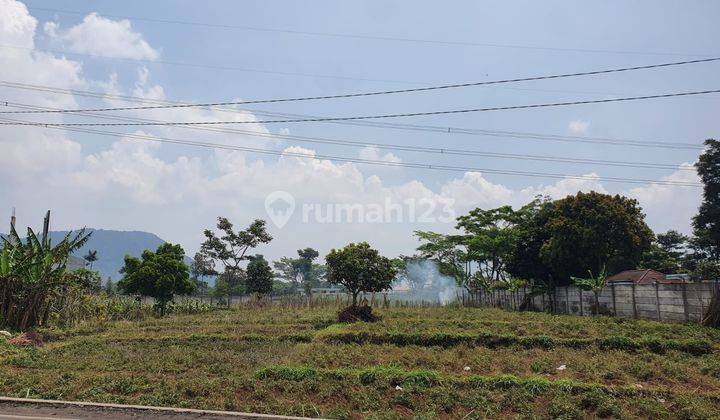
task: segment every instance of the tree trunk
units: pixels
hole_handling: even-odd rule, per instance
[[[709,306],[702,320],[702,325],[710,327],[720,328],[720,286],[716,286]]]

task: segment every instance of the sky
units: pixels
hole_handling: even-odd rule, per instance
[[[453,231],[453,219],[476,207],[521,206],[540,194],[556,198],[591,190],[637,198],[653,231],[673,229],[688,233],[701,198],[701,188],[658,184],[650,181],[699,182],[692,166],[701,149],[679,149],[584,142],[588,138],[699,144],[719,133],[720,94],[550,108],[396,118],[379,122],[405,124],[401,127],[330,123],[257,123],[279,113],[329,117],[420,112],[626,97],[720,88],[720,62],[612,74],[358,98],[241,105],[230,107],[112,111],[105,116],[170,121],[241,121],[233,132],[183,127],[123,126],[94,128],[115,134],[84,133],[40,127],[0,126],[0,215],[16,209],[19,226],[38,226],[45,210],[53,210],[52,229],[96,228],[149,231],[194,253],[219,215],[242,227],[257,219],[266,219],[274,241],[257,249],[273,260],[310,245],[324,253],[349,242],[367,241],[387,255],[412,254],[418,244],[414,230]],[[0,101],[31,106],[70,109],[141,105],[118,99],[119,95],[146,101],[214,102],[332,95],[610,69],[720,56],[718,49],[720,2],[600,1],[591,2],[463,1],[448,3],[417,1],[168,1],[32,1],[0,0]],[[429,153],[373,147],[367,143],[670,165],[665,169]],[[99,117],[64,114],[4,115],[0,117],[50,123],[113,122]],[[147,141],[159,137],[259,149],[271,154]],[[358,147],[288,139],[287,135],[359,142]],[[498,174],[492,170],[564,174],[564,179]],[[385,166],[305,156],[312,154],[387,162]],[[575,136],[572,141],[556,141],[516,133]],[[428,170],[427,164],[472,168],[466,171]],[[609,182],[607,177],[645,179],[641,183]],[[438,131],[408,129],[407,124],[438,127]],[[513,132],[511,136],[486,135],[488,131]],[[397,163],[426,165],[422,168],[397,167]],[[457,128],[474,129],[474,135],[459,134]],[[268,202],[279,197],[286,205]]]

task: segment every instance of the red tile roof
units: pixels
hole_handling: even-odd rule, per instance
[[[631,282],[637,284],[651,284],[656,282],[665,283],[665,274],[651,269],[646,269],[644,270],[626,270],[616,274],[607,278],[607,282]]]

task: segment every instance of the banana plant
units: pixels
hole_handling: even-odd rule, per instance
[[[588,278],[570,277],[575,285],[582,290],[590,291],[593,293],[595,300],[595,315],[599,314],[599,296],[604,288],[607,284],[607,272],[604,266],[597,276],[594,276],[591,270],[588,270],[589,276]]]
[[[51,240],[45,237],[40,240],[32,229],[28,227],[26,238],[22,239],[12,225],[8,238],[2,238],[2,249],[0,253],[0,314],[2,314],[2,321],[12,328],[23,330],[41,325],[47,318],[52,305],[70,279],[66,274],[67,261],[71,253],[83,246],[89,239],[91,233],[83,229],[74,234],[70,232],[54,247]]]

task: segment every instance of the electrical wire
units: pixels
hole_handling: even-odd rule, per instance
[[[302,153],[283,150],[283,151],[195,141],[152,136],[135,133],[121,133],[74,127],[62,127],[49,125],[41,128],[55,129],[124,138],[209,148],[250,152],[254,153],[314,159],[318,159],[386,166],[457,172],[479,172],[483,173],[542,178],[587,180],[618,183],[645,184],[649,183],[658,185],[662,185],[700,188],[703,184],[690,182],[617,177],[605,177],[573,175],[554,173],[522,171],[472,167],[455,166],[420,163],[392,162],[378,160],[346,157],[330,155]],[[5,118],[0,118],[3,121],[21,121]]]
[[[720,89],[710,90],[661,94],[619,98],[548,103],[478,108],[437,111],[369,115],[338,117],[328,117],[250,121],[200,121],[178,122],[147,122],[125,123],[48,123],[36,122],[14,123],[0,123],[0,125],[18,125],[73,126],[79,127],[84,126],[170,126],[193,125],[223,125],[256,124],[296,123],[311,122],[344,121],[414,117],[471,113],[527,109],[531,109],[593,104],[623,102],[654,99],[700,95],[716,93],[720,93]]]
[[[353,98],[408,93],[412,93],[461,88],[544,80],[607,74],[652,69],[720,61],[720,57],[711,58],[628,67],[580,72],[558,74],[475,82],[438,85],[405,89],[387,90],[331,95],[268,99],[264,99],[241,101],[230,101],[188,104],[176,104],[130,107],[111,107],[67,110],[27,111],[0,111],[4,114],[47,113],[88,112],[98,112],[176,108],[231,106],[254,104],[274,103]]]
[[[534,140],[619,146],[646,147],[685,150],[702,150],[704,146],[697,143],[622,139],[601,137],[578,136],[497,130],[429,125],[424,125],[365,120],[357,121],[328,121],[329,124],[336,124],[410,131],[430,132],[446,134],[457,134],[486,137],[495,137],[522,140],[532,139]],[[68,89],[39,85],[14,82],[0,81],[0,86],[9,88],[100,99],[118,100],[126,102],[152,104],[181,104],[181,102],[174,101],[153,99],[91,91]],[[318,118],[320,117],[301,114],[292,114],[253,109],[252,113],[257,115],[288,118]],[[251,111],[246,111],[235,108],[210,107],[206,110],[237,114],[246,114]],[[196,125],[196,129],[201,127]]]
[[[483,43],[465,41],[437,40],[373,35],[307,31],[239,25],[222,24],[194,21],[163,19],[101,13],[102,16],[117,19],[127,19],[146,22],[226,29],[289,34],[340,38],[361,39],[383,41],[391,41],[409,43],[466,46],[477,47],[505,48],[529,50],[538,50],[568,52],[594,53],[667,56],[707,56],[715,54],[706,54],[674,52],[639,51],[576,48],[549,47],[511,44]],[[37,7],[28,7],[29,10],[84,16],[94,12],[86,12]]]
[[[676,164],[670,164],[647,162],[634,162],[562,157],[541,155],[503,153],[451,148],[444,148],[391,144],[369,141],[360,141],[296,135],[266,133],[254,131],[211,127],[193,127],[198,129],[216,132],[243,135],[264,138],[290,140],[307,143],[336,145],[354,147],[373,147],[379,149],[448,155],[486,157],[532,161],[567,163],[651,169],[666,169],[695,171],[694,167],[690,167]],[[125,121],[135,121],[156,122],[158,121],[142,118],[133,118],[103,114],[99,115],[81,111],[70,114],[96,118]],[[9,103],[9,106],[28,109],[46,109],[51,110],[56,108],[40,107],[25,104]]]

